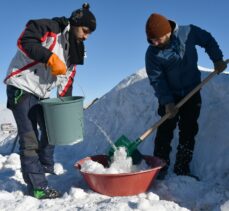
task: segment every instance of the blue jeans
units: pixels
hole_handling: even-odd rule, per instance
[[[53,171],[54,162],[53,159],[54,150],[54,146],[49,144],[48,141],[45,125],[42,107],[39,103],[40,99],[32,94],[24,91],[12,86],[7,85],[7,107],[12,110],[17,125],[18,131],[20,148],[20,152],[21,168],[24,180],[27,184],[33,187],[33,188],[46,187],[48,184],[45,174],[46,170]]]

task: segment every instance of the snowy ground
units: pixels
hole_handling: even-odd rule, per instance
[[[16,133],[11,135],[0,133],[0,210],[74,210],[83,210],[87,211],[100,210],[108,211],[124,210],[122,211],[134,210],[177,211],[184,210],[201,211],[225,211],[229,210],[229,155],[228,151],[229,147],[228,133],[229,127],[228,120],[229,106],[229,97],[228,74],[222,74],[217,76],[206,85],[202,91],[203,103],[202,110],[199,122],[200,128],[198,136],[193,160],[191,166],[192,172],[200,177],[201,181],[197,181],[193,178],[181,176],[175,176],[170,168],[170,173],[164,181],[155,180],[148,191],[139,195],[123,197],[111,197],[99,194],[91,190],[86,183],[79,170],[74,168],[75,162],[90,155],[106,154],[110,146],[108,141],[108,137],[113,141],[117,140],[124,133],[129,139],[134,140],[159,119],[156,113],[157,103],[150,86],[144,70],[141,70],[121,82],[108,93],[98,100],[95,104],[85,111],[85,133],[84,141],[78,144],[70,146],[57,146],[55,153],[55,171],[57,175],[47,175],[50,185],[59,190],[63,193],[63,197],[55,200],[38,200],[32,197],[24,195],[25,187],[20,170],[20,163],[17,145],[14,153],[11,152]],[[139,150],[143,153],[152,155],[154,133],[139,146]],[[1,106],[0,109],[0,122],[10,122],[14,123],[12,115],[8,110]],[[176,130],[173,146],[173,151],[171,155],[173,161],[177,142],[177,132]],[[202,72],[203,78],[207,76],[208,72]]]

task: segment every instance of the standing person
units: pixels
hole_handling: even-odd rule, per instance
[[[39,105],[40,100],[50,97],[50,93],[53,88],[57,88],[58,96],[71,96],[73,80],[76,73],[76,64],[83,64],[84,58],[84,46],[83,42],[96,28],[96,20],[94,15],[89,9],[89,4],[84,3],[82,8],[75,11],[71,14],[70,18],[60,17],[50,19],[30,20],[27,24],[25,29],[20,36],[17,43],[18,50],[9,67],[5,82],[7,85],[7,107],[12,110],[14,117],[16,121],[19,135],[21,168],[24,180],[27,185],[29,193],[33,196],[39,199],[60,197],[60,193],[56,190],[48,186],[48,182],[44,173],[54,173],[54,162],[53,158],[54,150],[54,146],[49,145],[45,128],[43,113],[40,103]],[[38,132],[38,124],[40,128],[41,136]]]
[[[157,130],[155,141],[154,155],[165,160],[168,165],[158,174],[158,179],[164,179],[170,162],[171,142],[173,138],[173,132],[178,122],[179,132],[179,143],[177,149],[176,159],[174,167],[174,172],[178,175],[187,175],[192,176],[189,165],[192,159],[195,142],[195,137],[198,131],[198,119],[201,107],[201,96],[199,91],[193,96],[178,110],[175,105],[182,99],[201,82],[201,74],[198,68],[197,62],[198,58],[197,52],[195,46],[197,45],[204,48],[214,65],[215,70],[218,74],[226,69],[227,65],[223,60],[223,55],[216,41],[210,33],[194,25],[179,26],[174,22],[159,14],[153,13],[148,19],[146,25],[146,33],[149,44],[145,57],[146,69],[150,83],[153,87],[159,103],[158,113],[161,117],[170,112],[170,118],[165,121]]]

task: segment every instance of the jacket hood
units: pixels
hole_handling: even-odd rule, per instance
[[[64,17],[56,17],[51,20],[53,20],[57,22],[58,22],[59,26],[60,25],[62,32],[64,30],[69,23],[69,19],[63,16]]]
[[[173,33],[178,27],[178,26],[176,22],[172,20],[169,20],[170,26],[171,24],[172,32]]]

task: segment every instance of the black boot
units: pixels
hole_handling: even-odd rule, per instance
[[[178,146],[178,151],[176,157],[176,162],[174,166],[174,173],[177,175],[189,176],[194,178],[199,181],[199,178],[191,173],[189,165],[192,159],[193,152],[189,150],[184,148],[185,147]]]
[[[184,167],[182,170],[176,169],[174,169],[174,173],[179,176],[188,176],[193,178],[197,180],[198,181],[200,181],[199,177],[198,177],[194,175],[190,172],[189,168],[184,169]]]
[[[33,189],[33,196],[38,199],[53,199],[61,197],[61,195],[58,191],[54,189],[49,187],[44,187],[46,188],[37,188]]]
[[[158,180],[164,180],[166,176],[168,173],[168,169],[169,168],[165,167],[161,169],[158,174],[156,178]]]

